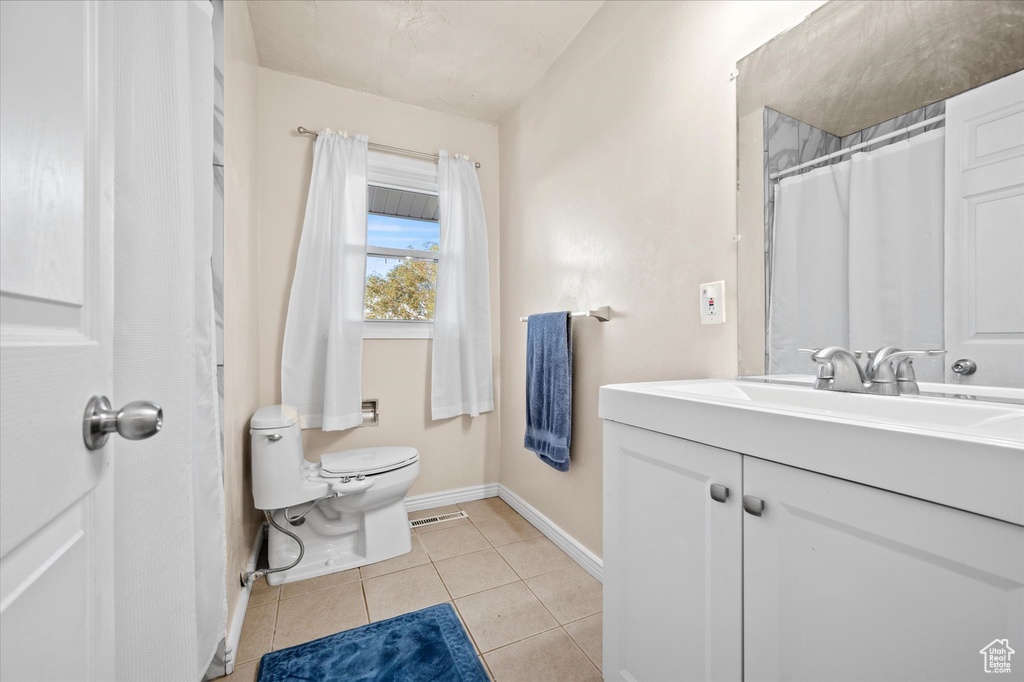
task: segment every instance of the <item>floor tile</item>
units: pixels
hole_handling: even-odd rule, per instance
[[[350,569],[305,580],[298,581],[281,585],[281,599],[292,597],[303,594],[360,580],[360,574],[358,569]]]
[[[518,514],[506,503],[498,497],[492,497],[490,498],[461,503],[460,502],[457,506],[467,513],[473,522],[481,521],[491,518],[499,517],[518,516]]]
[[[256,682],[259,665],[259,660],[254,660],[243,664],[235,665],[232,674],[218,678],[214,682]]]
[[[433,565],[425,565],[377,577],[364,581],[364,585],[370,620],[374,622],[448,601],[450,597]]]
[[[603,614],[599,613],[563,626],[578,645],[591,660],[600,671],[602,667],[602,638]]]
[[[261,576],[254,580],[249,597],[248,606],[250,607],[269,603],[276,602],[280,596],[281,586],[270,586],[266,581],[265,577]]]
[[[600,682],[601,674],[583,652],[561,628],[549,631],[485,654],[484,658],[497,682],[525,682],[553,681],[561,682],[589,681]]]
[[[463,555],[437,562],[435,566],[452,597],[457,598],[513,582],[519,579],[517,575],[493,548]]]
[[[412,550],[408,553],[379,562],[360,567],[361,578],[366,579],[430,563],[430,559],[420,542],[419,537],[415,535],[412,538]]]
[[[242,663],[258,659],[264,654],[272,650],[276,619],[278,608],[278,602],[248,608],[246,611],[236,657],[236,663]]]
[[[471,524],[418,535],[431,560],[438,561],[452,557],[489,548],[489,543],[474,526]]]
[[[602,585],[581,567],[576,565],[568,568],[528,579],[525,582],[558,621],[565,624],[602,611]]]
[[[523,582],[516,582],[455,600],[456,604],[478,647],[485,652],[554,627],[558,624]]]
[[[541,536],[541,532],[520,516],[497,516],[473,523],[492,545],[499,546],[508,544]]]
[[[501,546],[497,550],[518,575],[525,579],[574,565],[574,561],[546,537],[541,536],[532,539]]]
[[[355,582],[280,600],[274,646],[275,650],[281,649],[363,625],[368,622],[361,583]]]

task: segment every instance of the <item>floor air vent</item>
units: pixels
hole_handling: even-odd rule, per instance
[[[411,528],[416,528],[424,526],[457,519],[468,518],[468,516],[465,512],[460,510],[461,511],[437,515],[420,519],[413,520],[409,523]]]

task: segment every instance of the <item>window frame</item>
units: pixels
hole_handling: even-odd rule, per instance
[[[436,163],[424,160],[403,157],[370,150],[367,161],[367,184],[375,186],[438,196],[438,169]],[[363,318],[363,339],[433,339],[434,320],[370,320]],[[440,255],[436,252],[371,246],[367,241],[365,257],[404,258],[408,257],[423,260],[432,260],[440,264]],[[367,207],[367,216],[371,215]]]

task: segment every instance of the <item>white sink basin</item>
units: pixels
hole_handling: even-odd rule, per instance
[[[737,401],[764,409],[794,411],[837,420],[852,421],[861,420],[904,427],[997,438],[1024,443],[1024,407],[916,396],[882,396],[815,390],[805,387],[743,382],[697,381],[647,385],[668,393],[683,393],[715,400]]]
[[[600,417],[805,469],[864,483],[1024,525],[1024,405],[919,396],[886,396],[825,391],[806,386],[718,380],[694,380],[611,385],[601,388]]]

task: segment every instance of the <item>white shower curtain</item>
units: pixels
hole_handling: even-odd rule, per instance
[[[154,400],[164,409],[164,427],[158,435],[143,441],[118,440],[114,470],[116,671],[118,679],[193,680],[202,678],[226,633],[226,586],[222,457],[218,418],[212,277],[213,173],[213,39],[210,2],[114,3],[115,234],[114,383],[113,404],[139,399]]]
[[[468,158],[457,156],[453,158],[441,150],[438,167],[440,228],[440,243],[433,338],[431,407],[434,420],[465,414],[473,416],[493,410],[492,366],[490,328],[487,234],[481,194],[475,166]]]
[[[319,427],[326,431],[347,429],[361,425],[361,371],[366,260],[367,194],[367,136],[350,137],[325,129],[317,137],[307,204],[287,313],[281,366],[282,401],[296,408],[303,418],[303,428]]]
[[[849,348],[875,349],[887,344],[906,349],[940,349],[944,340],[944,129],[936,129],[867,154],[857,154],[851,159],[850,220]],[[943,357],[917,358],[913,365],[919,380],[943,381]]]
[[[774,233],[772,241],[771,295],[769,313],[769,374],[809,373],[812,366],[806,355],[797,354],[796,348],[815,348],[845,344],[848,339],[848,293],[849,281],[847,251],[849,225],[848,214],[850,179],[850,167],[848,162],[810,171],[806,174],[782,180],[776,188]]]
[[[812,373],[814,369],[806,354],[798,354],[797,349],[838,345],[857,350],[872,350],[887,344],[906,349],[940,349],[943,342],[943,249],[944,131],[940,128],[868,153],[857,153],[848,161],[782,180],[776,188],[772,278],[769,311],[769,374]],[[941,358],[921,358],[914,362],[919,379],[942,381]]]

